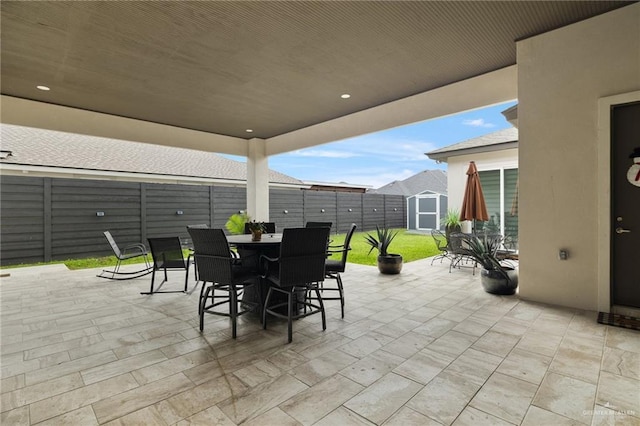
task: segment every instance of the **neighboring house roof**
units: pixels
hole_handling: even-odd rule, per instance
[[[76,134],[5,124],[0,126],[0,142],[2,151],[11,151],[5,158],[0,158],[2,166],[17,165],[79,170],[102,171],[106,173],[130,173],[207,179],[246,182],[247,171],[246,164],[209,152]],[[270,183],[307,187],[302,181],[270,169],[269,178]]]
[[[394,181],[377,189],[369,191],[373,193],[410,196],[427,191],[443,194],[447,194],[447,174],[445,170],[426,170],[421,172],[401,181]]]
[[[448,157],[459,155],[502,150],[510,148],[517,148],[518,144],[518,128],[512,127],[468,140],[425,153],[430,158],[439,161],[447,161]]]
[[[303,181],[307,186],[308,184],[310,190],[326,191],[343,192],[361,192],[363,193],[372,187],[370,185],[352,184],[345,182],[331,182],[309,181]]]

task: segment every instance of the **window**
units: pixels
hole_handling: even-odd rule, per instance
[[[505,245],[511,249],[518,249],[518,168],[512,169],[504,169],[480,171],[479,175],[486,204],[489,216],[489,222],[480,222],[475,225],[479,229],[486,229],[499,232],[505,236]]]

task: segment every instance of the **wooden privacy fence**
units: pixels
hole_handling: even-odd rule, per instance
[[[143,242],[149,237],[174,236],[188,237],[186,225],[203,223],[222,229],[230,215],[246,208],[246,190],[242,187],[142,183],[96,180],[81,180],[33,177],[3,176],[0,182],[0,264],[4,265],[108,255],[111,251],[102,233],[108,229],[120,245]],[[303,226],[308,221],[332,221],[334,232],[346,232],[351,223],[356,223],[359,230],[372,230],[377,225],[398,228],[406,227],[406,205],[404,196],[286,189],[270,189],[270,220],[275,222],[278,229]]]

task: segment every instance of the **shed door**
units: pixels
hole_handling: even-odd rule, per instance
[[[428,195],[420,195],[416,196],[417,205],[416,212],[416,219],[417,229],[424,230],[439,229],[440,205],[438,194],[430,194]]]

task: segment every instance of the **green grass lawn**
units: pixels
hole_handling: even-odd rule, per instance
[[[3,269],[8,269],[31,266],[62,264],[66,265],[67,269],[74,270],[96,268],[101,267],[111,269],[116,265],[117,260],[115,256],[111,255],[112,256],[106,256],[94,258],[72,259],[47,262],[42,262],[27,264],[5,265],[0,266]],[[140,258],[134,258],[123,261],[121,265],[144,263]],[[149,258],[151,262],[151,257],[149,253]],[[188,255],[188,252],[185,257]]]
[[[399,229],[398,234],[389,247],[389,253],[393,253],[402,254],[404,262],[409,262],[432,256],[438,254],[438,250],[431,236],[407,233],[405,229]],[[103,267],[110,268],[116,264],[116,258],[113,256],[103,256],[105,257],[78,259],[71,259],[62,261],[44,262],[42,263],[2,266],[3,269],[28,266],[64,263],[68,268],[72,270]],[[377,249],[368,254],[370,246],[366,244],[365,239],[366,232],[356,232],[353,236],[351,242],[352,249],[348,257],[348,262],[353,263],[373,266],[377,265]],[[332,245],[338,245],[344,243],[345,234],[331,235]],[[140,258],[124,261],[123,264],[129,264],[140,263]],[[185,258],[189,253],[185,252]],[[334,254],[334,258],[340,257]]]
[[[439,253],[434,241],[431,236],[417,234],[407,233],[405,229],[397,229],[398,233],[389,247],[389,253],[401,254],[404,262],[409,262],[421,259],[435,255]],[[355,232],[351,241],[351,251],[348,257],[348,262],[353,263],[373,266],[377,265],[377,257],[378,253],[376,249],[369,254],[370,247],[365,241],[365,235],[370,232]],[[332,235],[332,245],[340,244],[344,243],[345,234]]]

